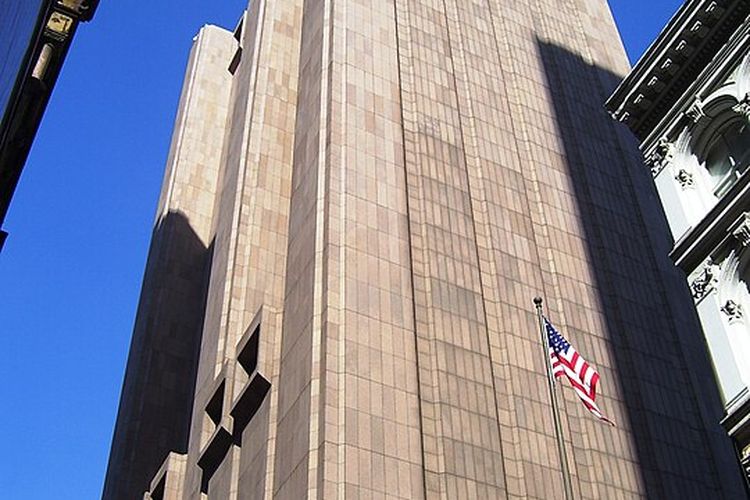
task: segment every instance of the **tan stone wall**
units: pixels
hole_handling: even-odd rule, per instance
[[[273,385],[264,408],[270,415],[265,419],[253,419],[245,433],[263,437],[253,441],[256,452],[242,461],[239,449],[233,450],[212,481],[211,487],[224,491],[223,498],[236,498],[238,475],[242,476],[242,498],[255,491],[255,499],[270,491],[273,471],[281,322],[286,264],[288,220],[295,116],[297,104],[296,82],[298,69],[301,12],[296,1],[251,2],[241,35],[242,58],[233,79],[231,125],[224,140],[223,166],[214,222],[214,256],[210,285],[194,413],[189,464],[194,474],[189,475],[186,490],[192,499],[199,497],[200,473],[196,463],[207,438],[205,409],[217,376],[224,367],[236,364],[236,344],[261,306],[264,311],[258,369]]]
[[[601,372],[600,405],[620,425],[612,429],[594,420],[567,389],[562,398],[564,427],[576,498],[721,498],[713,453],[722,453],[695,401],[702,397],[679,337],[697,332],[689,301],[664,258],[666,246],[657,238],[665,223],[647,191],[647,175],[632,145],[607,117],[601,104],[628,64],[604,0],[505,2],[498,0],[259,0],[251,2],[240,39],[242,60],[231,80],[229,120],[208,156],[221,159],[215,203],[201,203],[201,238],[213,251],[184,492],[187,498],[201,499],[201,464],[217,442],[222,451],[208,486],[208,498],[561,498],[560,472],[532,297],[543,293],[552,321]],[[238,430],[234,411],[252,376],[238,360],[238,343],[246,341],[260,324],[256,372],[271,384],[246,427]],[[219,418],[209,418],[206,408],[223,380],[226,390]]]

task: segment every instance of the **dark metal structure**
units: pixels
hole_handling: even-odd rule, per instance
[[[0,224],[1,228],[41,119],[79,23],[91,20],[98,4],[98,0],[8,0],[0,26],[0,165]],[[0,229],[0,251],[8,234]]]

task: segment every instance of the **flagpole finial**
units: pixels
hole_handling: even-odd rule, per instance
[[[543,302],[543,298],[538,296],[534,298],[533,301],[536,306],[541,306]]]

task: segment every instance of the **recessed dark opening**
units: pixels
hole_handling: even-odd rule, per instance
[[[150,495],[152,500],[164,500],[165,485],[166,479],[166,474],[164,474],[161,479],[156,486],[152,491]]]
[[[248,375],[251,375],[255,370],[257,366],[260,334],[260,324],[255,329],[245,345],[242,349],[238,356],[238,361]]]
[[[225,387],[225,383],[223,380],[222,382],[206,406],[206,412],[207,414],[214,424],[218,426],[220,424],[223,412],[223,404]]]

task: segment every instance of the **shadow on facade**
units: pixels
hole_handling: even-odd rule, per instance
[[[704,347],[700,328],[684,276],[673,265],[667,256],[673,243],[648,170],[643,164],[637,145],[625,127],[614,122],[605,111],[603,104],[622,78],[590,64],[567,49],[538,40],[538,46],[566,155],[571,180],[599,299],[605,320],[618,380],[602,384],[619,385],[628,411],[626,424],[631,429],[648,498],[742,498],[742,492],[730,446],[719,425],[722,407]]]
[[[171,211],[158,222],[153,232],[130,349],[104,491],[103,499],[141,498],[153,477],[170,451],[186,454],[188,442],[208,283],[213,243],[207,248],[192,228],[188,220],[182,213]]]

